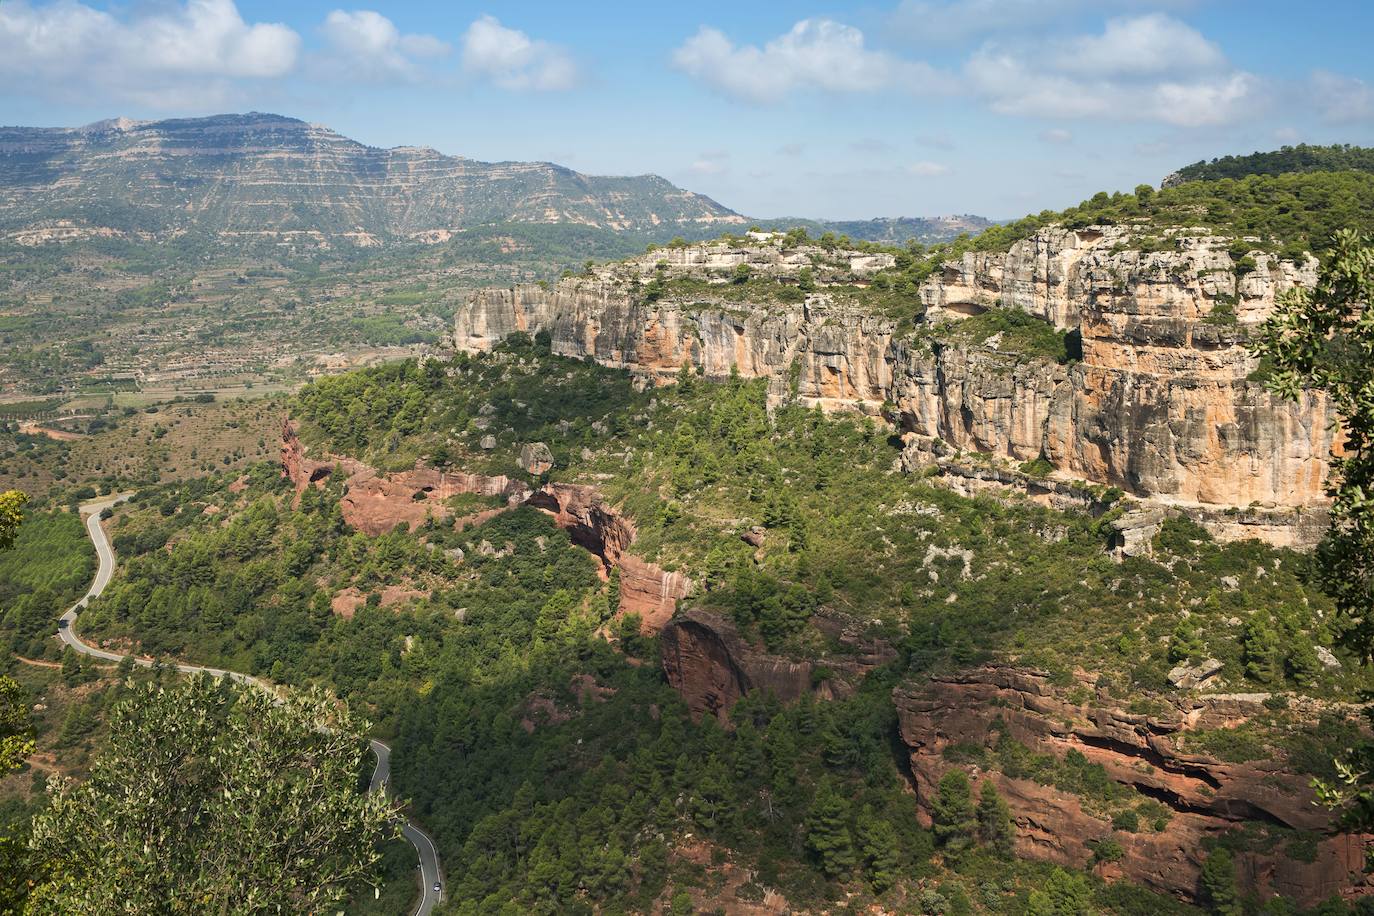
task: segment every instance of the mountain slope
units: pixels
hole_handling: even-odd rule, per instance
[[[295,233],[338,238],[347,236],[362,244],[412,237],[444,237],[455,229],[498,222],[563,223],[623,230],[742,224],[743,218],[708,198],[682,189],[657,176],[592,177],[549,163],[485,163],[414,147],[376,150],[323,127],[276,115],[254,113],[152,122],[113,120],[74,129],[0,128],[0,228],[13,230],[70,221],[82,229],[167,235],[189,232],[219,237]]]

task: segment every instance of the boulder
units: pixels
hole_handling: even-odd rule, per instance
[[[552,453],[547,444],[540,442],[526,444],[522,447],[519,458],[520,467],[533,476],[540,476],[552,469],[554,460]]]
[[[1196,665],[1179,665],[1169,671],[1168,680],[1175,687],[1181,689],[1192,689],[1204,686],[1222,670],[1224,663],[1216,659],[1207,659]]]

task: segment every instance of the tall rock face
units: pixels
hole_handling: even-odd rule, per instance
[[[921,814],[928,821],[940,778],[959,760],[979,752],[987,756],[973,772],[978,780],[991,780],[1010,807],[1017,829],[1018,852],[1029,857],[1082,868],[1093,867],[1095,842],[1110,838],[1123,850],[1119,860],[1101,867],[1112,877],[1123,876],[1159,892],[1190,899],[1195,898],[1207,843],[1247,824],[1271,831],[1277,841],[1253,840],[1234,853],[1242,892],[1266,895],[1278,893],[1309,907],[1334,895],[1362,895],[1374,890],[1364,872],[1365,848],[1374,838],[1339,833],[1327,811],[1315,804],[1307,781],[1278,762],[1228,763],[1183,748],[1189,732],[1239,724],[1264,713],[1261,695],[1222,695],[1177,699],[1161,713],[1146,716],[1120,709],[1107,696],[1092,693],[1090,678],[1072,688],[1055,688],[1041,671],[993,666],[932,678],[927,684],[894,690],[901,739],[907,746]],[[1102,769],[1104,777],[1162,805],[1165,815],[1153,824],[1143,820],[1136,830],[1114,829],[1110,812],[1044,778],[1005,773],[997,763],[1000,742],[1013,742],[1029,752],[1061,760],[1074,751]]]
[[[23,230],[60,222],[58,236],[117,232],[159,237],[193,231],[220,238],[268,237],[319,242],[340,241],[369,246],[394,239],[442,240],[463,227],[505,222],[562,223],[619,230],[742,224],[743,218],[708,198],[678,188],[658,176],[592,177],[549,163],[483,163],[418,147],[370,148],[317,125],[275,115],[252,113],[152,122],[117,119],[75,129],[0,128],[0,229]]]
[[[994,340],[979,346],[932,343],[923,331],[899,333],[896,321],[866,312],[837,294],[840,283],[861,283],[884,264],[864,263],[861,252],[826,253],[835,286],[823,284],[800,303],[742,303],[711,295],[650,300],[642,292],[652,276],[711,276],[747,262],[755,273],[790,280],[815,258],[778,249],[776,241],[752,249],[708,245],[661,251],[544,289],[536,286],[479,292],[456,316],[455,341],[459,349],[486,350],[512,331],[547,331],[555,352],[624,367],[656,381],[668,380],[687,362],[707,377],[768,377],[772,394],[826,407],[895,415],[915,464],[939,442],[1020,462],[1045,457],[1062,475],[1120,488],[1135,496],[1203,508],[1262,506],[1282,512],[1322,504],[1326,457],[1333,443],[1333,416],[1322,394],[1311,393],[1295,404],[1276,398],[1249,377],[1259,367],[1243,346],[1247,330],[1268,316],[1282,291],[1315,282],[1315,263],[1292,264],[1255,251],[1253,271],[1239,272],[1226,239],[1175,235],[1157,252],[1132,248],[1125,231],[1109,227],[1087,230],[1047,229],[1001,253],[969,253],[929,281],[920,292],[929,322],[955,321],[996,308],[1020,308],[1082,338],[1082,360],[1063,365],[999,350]],[[1270,540],[1288,542],[1280,524]]]
[[[898,652],[888,643],[848,629],[846,620],[823,613],[810,622],[845,651],[815,659],[795,659],[769,653],[763,646],[750,643],[726,615],[696,606],[672,618],[660,632],[661,663],[668,683],[680,693],[694,717],[711,716],[728,725],[730,710],[739,699],[752,691],[768,692],[785,704],[808,695],[825,700],[848,696],[870,671],[894,661]]]

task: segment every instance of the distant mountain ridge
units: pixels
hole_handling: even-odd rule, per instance
[[[0,128],[0,230],[28,231],[30,240],[97,234],[128,234],[154,238],[199,233],[223,239],[246,236],[347,240],[364,245],[400,240],[442,241],[459,229],[505,222],[555,224],[671,234],[678,229],[696,234],[718,225],[721,232],[747,222],[744,217],[705,196],[681,189],[657,175],[625,177],[590,176],[547,162],[481,162],[418,147],[372,148],[318,125],[278,115],[253,113],[158,121],[108,120],[78,128]]]

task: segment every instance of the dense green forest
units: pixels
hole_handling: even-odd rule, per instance
[[[1178,182],[1223,179],[1238,179],[1253,175],[1272,175],[1309,172],[1332,172],[1352,170],[1374,172],[1374,149],[1344,144],[1321,146],[1300,144],[1295,146],[1285,146],[1276,151],[1258,152],[1247,155],[1231,155],[1197,162],[1179,169],[1176,174]]]
[[[1090,664],[1119,673],[1124,687],[1157,688],[1171,662],[1160,640],[1188,613],[1202,643],[1193,650],[1238,660],[1244,649],[1240,634],[1220,621],[1257,615],[1301,644],[1328,643],[1334,636],[1322,621],[1327,598],[1304,584],[1304,557],[1249,542],[1218,546],[1198,527],[1172,522],[1158,562],[1138,559],[1119,566],[1103,553],[1106,520],[1055,513],[1035,505],[956,497],[944,488],[890,472],[895,450],[882,429],[868,420],[827,416],[795,404],[768,408],[764,381],[705,382],[685,374],[676,386],[636,393],[624,372],[548,355],[538,342],[518,335],[493,354],[424,365],[404,363],[314,383],[300,397],[303,433],[322,446],[398,469],[438,454],[456,466],[520,474],[515,460],[521,441],[546,440],[555,456],[554,479],[595,480],[602,493],[634,517],[640,535],[632,550],[707,584],[710,602],[732,608],[738,594],[740,623],[764,625],[772,645],[811,653],[808,628],[780,623],[785,594],[813,611],[822,604],[865,620],[891,638],[918,637],[927,625],[944,631],[935,642],[968,653],[1014,647],[1053,665]],[[1128,635],[1096,611],[1129,595],[1149,624]],[[1310,689],[1344,692],[1355,685],[1325,670],[1305,678]],[[738,534],[755,522],[768,532],[759,558]],[[1235,573],[1237,588],[1218,589],[1217,578]],[[961,614],[949,616],[946,603],[955,591]],[[793,584],[824,600],[800,601]],[[1004,612],[1008,606],[1032,616],[1012,621]],[[1171,572],[1171,555],[1188,561]],[[1118,645],[1124,635],[1141,652]],[[1261,562],[1277,574],[1255,572]],[[480,448],[489,434],[497,446]]]
[[[48,509],[30,512],[21,526],[14,547],[0,555],[0,649],[6,656],[11,652],[43,659],[56,650],[50,647],[56,618],[82,595],[95,572],[95,554],[78,512]]]
[[[653,665],[654,643],[623,631],[619,651],[595,633],[609,616],[609,587],[596,579],[593,562],[541,513],[521,508],[461,534],[435,525],[374,538],[343,533],[330,491],[307,493],[298,510],[291,510],[278,480],[265,465],[224,528],[199,509],[208,499],[228,502],[224,481],[150,491],[137,498],[116,530],[127,569],[82,621],[90,634],[136,636],[149,651],[234,665],[289,683],[325,682],[396,735],[394,777],[441,844],[452,880],[453,912],[571,912],[597,900],[615,911],[643,911],[660,895],[710,891],[710,876],[674,852],[684,833],[704,838],[723,856],[757,869],[757,878],[736,889],[741,900],[774,886],[802,905],[832,898],[840,880],[875,895],[903,880],[929,879],[936,897],[1019,913],[1052,871],[1007,860],[998,827],[962,827],[940,839],[916,824],[892,741],[894,724],[888,695],[896,669],[874,678],[850,702],[783,709],[767,696],[751,697],[735,716],[742,726],[728,734],[709,719],[697,726]],[[466,554],[459,570],[447,569],[429,594],[391,608],[377,606],[388,583],[420,584],[425,558],[443,564],[456,546]],[[1122,913],[1165,904],[1144,893],[1065,876],[1086,900],[1124,901]],[[370,592],[351,618],[329,613],[327,591],[308,587],[323,572],[331,589],[347,582]]]

